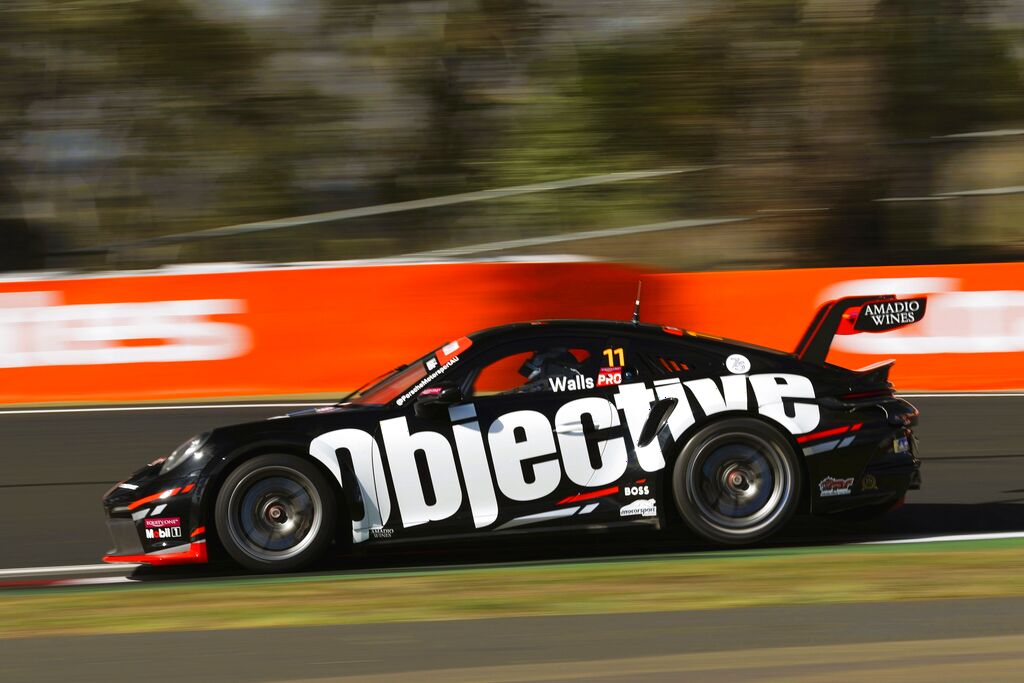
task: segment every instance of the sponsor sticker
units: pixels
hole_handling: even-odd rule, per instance
[[[731,354],[726,360],[725,364],[727,369],[734,374],[746,374],[751,368],[750,361],[744,356],[740,354]]]
[[[165,517],[163,518],[148,518],[144,520],[145,536],[148,539],[156,539],[181,538],[182,534],[180,517]]]
[[[657,516],[656,499],[638,499],[620,508],[620,517],[628,517],[632,516],[651,517]]]
[[[149,518],[144,520],[144,527],[147,529],[155,529],[180,526],[181,522],[179,517],[166,517],[164,518]]]
[[[435,357],[431,357],[425,361],[425,368],[427,372],[431,372],[437,368],[439,364]]]
[[[463,353],[472,345],[472,341],[467,337],[462,337],[445,345],[435,353],[435,357],[440,366],[446,363],[454,356]]]
[[[392,538],[394,533],[394,528],[383,527],[385,528],[378,528],[370,529],[370,536],[374,538]]]
[[[597,387],[615,386],[622,383],[622,367],[603,367],[599,372],[596,383]]]
[[[876,477],[871,474],[866,474],[862,479],[862,490],[876,490],[878,489]]]
[[[169,527],[171,528],[151,529],[145,529],[145,537],[148,539],[156,539],[179,538],[182,536],[181,527]]]
[[[459,361],[459,356],[456,355],[447,360],[444,364],[439,366],[431,373],[419,380],[415,385],[396,400],[396,405],[401,406],[411,398],[418,395],[421,390]]]
[[[605,367],[600,369],[597,378],[580,376],[576,377],[549,377],[548,381],[552,392],[558,393],[566,391],[577,391],[590,390],[596,387],[608,387],[620,385],[623,380],[622,367]]]
[[[851,494],[854,478],[836,478],[828,476],[819,483],[820,497],[831,497]]]
[[[905,436],[897,438],[893,440],[893,451],[898,454],[910,452],[910,444],[909,439]]]
[[[641,486],[627,486],[623,487],[624,494],[628,496],[650,496],[650,488],[647,484]]]
[[[917,322],[925,315],[926,298],[922,297],[906,300],[876,302],[865,304],[855,322],[854,327],[857,331],[868,332],[880,332],[894,329]]]

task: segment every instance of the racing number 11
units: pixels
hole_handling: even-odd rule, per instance
[[[624,352],[623,348],[607,348],[602,351],[608,362],[608,367],[619,367],[624,366]],[[618,362],[615,362],[617,357]]]

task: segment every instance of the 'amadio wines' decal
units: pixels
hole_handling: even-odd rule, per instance
[[[926,297],[912,299],[871,302],[863,305],[854,325],[855,330],[863,332],[880,332],[894,329],[917,322],[924,317],[926,305]]]
[[[820,423],[819,406],[798,400],[815,398],[814,386],[807,377],[792,374],[768,373],[705,378],[683,382],[678,378],[618,385],[611,400],[598,396],[581,397],[562,404],[552,417],[536,410],[518,410],[499,415],[488,424],[480,422],[473,402],[449,408],[450,425],[440,429],[411,431],[408,417],[402,416],[380,421],[379,440],[367,431],[348,427],[323,434],[311,441],[310,454],[322,462],[341,483],[342,461],[354,476],[363,505],[363,518],[353,522],[353,541],[367,540],[371,530],[387,526],[396,501],[403,528],[446,520],[467,504],[476,529],[496,523],[502,500],[512,504],[539,500],[552,494],[566,478],[578,487],[590,489],[615,483],[625,474],[632,453],[642,471],[655,472],[665,468],[665,455],[658,439],[642,447],[636,444],[654,401],[673,397],[679,402],[665,424],[673,440],[679,439],[703,415],[707,416],[726,411],[756,411],[794,434],[808,433]],[[596,441],[599,454],[591,452],[590,444]],[[748,396],[753,396],[756,405],[748,405]]]

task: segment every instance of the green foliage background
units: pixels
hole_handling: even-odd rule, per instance
[[[942,137],[974,131],[1024,128],[1024,2],[985,0],[640,0],[626,4],[594,0],[245,1],[241,0],[40,0],[0,6],[0,268],[145,266],[192,261],[376,258],[509,239],[688,218],[750,216],[749,222],[557,244],[555,250],[685,269],[1018,259],[1024,246],[1024,194],[935,199],[944,192],[1024,185],[1024,135],[974,138]],[[686,166],[710,167],[693,173],[166,246],[105,250],[108,245],[238,223],[607,172]]]

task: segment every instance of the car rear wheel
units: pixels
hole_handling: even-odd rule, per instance
[[[304,567],[323,556],[333,540],[336,517],[336,501],[328,482],[315,466],[299,457],[285,454],[261,455],[243,463],[229,474],[217,496],[215,517],[219,539],[226,552],[241,565],[251,570],[268,573],[290,571]]]
[[[772,535],[791,517],[799,501],[801,470],[790,444],[772,427],[756,419],[739,418],[717,422],[701,430],[686,444],[675,463],[672,474],[674,499],[679,513],[688,526],[701,537],[718,543],[737,545],[753,543]]]

